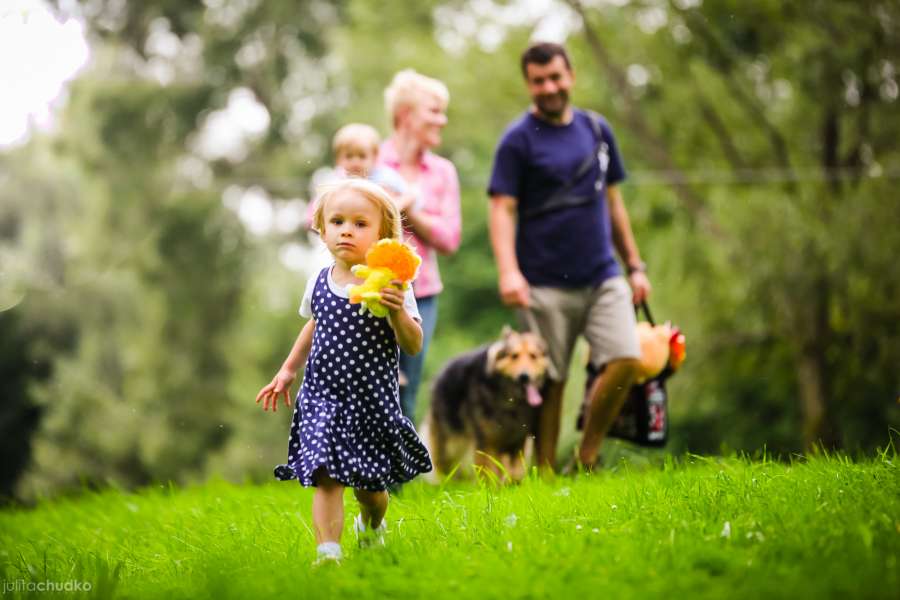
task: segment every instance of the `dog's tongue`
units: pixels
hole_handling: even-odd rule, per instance
[[[541,405],[542,399],[538,390],[534,385],[528,384],[530,385],[526,385],[526,394],[527,400],[530,405],[534,407]]]

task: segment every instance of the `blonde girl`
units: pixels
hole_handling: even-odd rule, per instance
[[[400,215],[393,201],[381,187],[366,180],[351,178],[332,185],[321,196],[312,220],[335,262],[309,277],[299,314],[308,319],[278,373],[256,396],[266,410],[276,407],[280,396],[289,407],[289,389],[300,366],[305,364],[304,378],[296,399],[289,440],[288,463],[275,467],[275,476],[282,480],[298,479],[303,486],[315,486],[312,515],[317,547],[317,563],[342,558],[340,540],[344,523],[343,488],[352,487],[361,508],[353,524],[361,544],[384,543],[385,515],[389,499],[387,489],[432,469],[430,458],[411,421],[402,414],[399,402],[398,369],[399,350],[412,355],[421,351],[422,335],[419,313],[411,290],[401,291],[399,280],[381,290],[383,303],[390,311],[386,319],[359,313],[358,306],[350,304],[346,286],[360,283],[350,269],[364,261],[367,250],[381,238],[399,239],[401,231]]]

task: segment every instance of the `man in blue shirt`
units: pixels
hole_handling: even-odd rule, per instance
[[[626,175],[611,128],[601,116],[572,107],[568,98],[576,78],[565,49],[556,43],[536,43],[522,54],[521,67],[532,103],[530,109],[507,128],[497,148],[488,193],[491,199],[489,228],[499,275],[499,293],[505,305],[520,309],[524,327],[538,332],[547,341],[550,366],[536,431],[538,466],[552,470],[554,465],[565,381],[576,337],[583,334],[589,343],[591,365],[602,372],[588,392],[583,437],[578,449],[578,461],[587,468],[593,467],[605,435],[620,410],[634,381],[640,352],[635,327],[634,305],[646,299],[651,287],[638,251],[618,185]],[[614,248],[627,269],[627,282],[614,256]]]

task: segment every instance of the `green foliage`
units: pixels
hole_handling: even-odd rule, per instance
[[[44,411],[21,495],[110,480],[128,485],[222,475],[234,480],[270,478],[270,466],[283,459],[289,411],[266,415],[250,401],[279,366],[302,324],[295,314],[305,277],[279,260],[287,244],[307,245],[306,235],[286,227],[250,235],[224,200],[255,186],[278,208],[289,199],[304,199],[315,169],[330,164],[329,141],[338,125],[366,121],[389,133],[382,92],[396,71],[410,67],[444,81],[450,89],[449,122],[438,152],[455,162],[462,182],[463,238],[460,252],[440,259],[446,288],[418,406],[427,407],[429,380],[451,356],[492,339],[516,317],[500,305],[487,230],[486,186],[495,145],[505,126],[528,106],[517,60],[537,22],[524,20],[517,26],[492,18],[485,2],[173,2],[85,2],[94,62],[72,87],[57,134],[0,156],[0,310],[9,309],[0,329],[0,367],[14,372],[2,422]],[[655,317],[676,322],[688,335],[688,360],[671,382],[673,450],[714,451],[724,446],[797,451],[818,438],[846,448],[873,448],[899,420],[900,266],[896,258],[900,209],[892,191],[900,166],[897,111],[898,11],[894,2],[831,3],[809,2],[589,3],[584,26],[567,39],[577,76],[573,102],[602,112],[613,125],[630,174],[623,191],[642,255],[650,266]],[[249,90],[270,116],[266,134],[248,141],[245,159],[203,158],[196,145],[207,123],[237,89]],[[576,356],[567,393],[561,456],[576,439],[572,426],[584,377]],[[173,34],[182,48],[174,59],[154,54],[152,39]],[[13,453],[28,456],[24,440]]]
[[[68,117],[74,125],[59,138],[60,152],[82,165],[68,193],[78,210],[45,215],[44,226],[60,232],[53,240],[60,253],[55,275],[57,297],[48,302],[20,305],[27,318],[55,320],[60,311],[75,324],[73,349],[54,348],[52,379],[34,389],[34,397],[44,412],[29,476],[22,484],[23,494],[38,493],[79,483],[111,480],[130,485],[145,484],[153,478],[182,478],[202,470],[210,451],[221,446],[229,431],[213,416],[221,403],[228,403],[224,337],[236,311],[242,279],[241,251],[243,232],[232,216],[221,211],[219,195],[172,189],[171,182],[175,165],[173,149],[181,146],[192,129],[190,112],[202,105],[196,88],[174,89],[160,95],[154,86],[91,82],[76,89]],[[47,269],[29,256],[30,265],[39,273]],[[62,159],[51,156],[50,162],[64,164]],[[37,216],[25,211],[26,221]]]
[[[344,562],[312,569],[315,543],[309,520],[312,491],[290,483],[240,487],[219,481],[185,489],[161,486],[130,494],[114,490],[38,504],[33,510],[0,512],[0,577],[5,581],[84,581],[129,597],[282,597],[298,590],[340,598],[422,597],[451,598],[617,597],[630,598],[686,596],[702,598],[741,597],[893,598],[900,581],[897,505],[900,489],[894,452],[853,461],[840,456],[821,456],[784,465],[765,457],[708,459],[690,455],[642,468],[625,462],[595,477],[561,478],[549,483],[534,478],[512,487],[408,485],[389,507],[387,544],[384,548],[358,549],[349,526],[357,511],[351,492],[346,492]]]

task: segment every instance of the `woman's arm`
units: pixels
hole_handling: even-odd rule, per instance
[[[431,211],[427,212],[420,207],[418,209],[411,205],[403,211],[407,222],[411,230],[427,244],[433,247],[440,253],[445,255],[454,253],[459,247],[461,232],[460,198],[458,177],[455,169],[450,163],[444,176],[443,194],[433,203],[427,203],[433,208],[437,208],[437,213]]]

